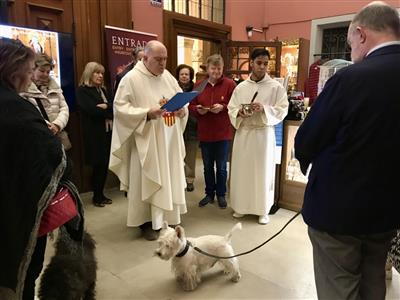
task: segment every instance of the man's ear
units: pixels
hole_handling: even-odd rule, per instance
[[[184,238],[185,234],[183,227],[182,227],[178,225],[177,227],[176,225],[175,231],[177,235],[178,238],[180,239]]]
[[[365,30],[365,28],[358,26],[357,26],[356,30],[360,37],[360,43],[365,43],[367,38]]]

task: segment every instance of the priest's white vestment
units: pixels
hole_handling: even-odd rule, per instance
[[[288,103],[286,91],[282,85],[275,80],[266,75],[261,81],[255,82],[249,78],[238,85],[235,89],[228,105],[229,116],[232,124],[236,130],[233,146],[231,164],[230,195],[231,206],[235,212],[242,214],[251,214],[260,216],[268,214],[274,200],[275,160],[274,161],[275,145],[275,135],[274,126],[283,120],[287,113],[288,107]],[[237,116],[242,104],[250,103],[256,91],[258,93],[254,101],[263,104],[264,111],[254,113],[251,117],[245,118]]]
[[[175,78],[166,70],[161,75],[157,76],[148,71],[141,60],[135,67],[122,78],[114,100],[114,120],[109,168],[119,177],[121,189],[128,192],[128,210],[127,225],[136,227],[148,222],[152,222],[152,228],[156,230],[160,229],[164,220],[171,224],[177,224],[181,222],[180,215],[187,212],[185,193],[186,184],[184,170],[184,162],[185,150],[183,138],[183,131],[186,125],[188,112],[185,106],[186,117],[181,119],[176,116],[176,123],[172,126],[166,126],[163,117],[152,120],[147,120],[147,113],[149,109],[157,106],[163,97],[169,99],[181,90]]]

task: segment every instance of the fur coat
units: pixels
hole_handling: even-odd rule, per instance
[[[30,103],[19,96],[16,92],[5,87],[0,82],[0,127],[2,131],[0,138],[0,234],[1,238],[0,257],[0,299],[21,299],[27,269],[30,263],[31,257],[36,244],[38,230],[42,214],[48,203],[55,193],[59,181],[64,171],[66,163],[60,140],[51,133],[38,110]]]

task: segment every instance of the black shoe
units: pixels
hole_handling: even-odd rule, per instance
[[[108,198],[104,196],[103,197],[102,203],[107,204],[112,204],[113,203],[112,199]]]
[[[202,207],[208,204],[208,203],[212,203],[214,201],[212,197],[211,199],[211,197],[207,195],[207,196],[204,197],[199,203],[199,207]]]
[[[147,222],[140,226],[143,236],[146,240],[151,241],[157,240],[159,236],[160,230],[153,230],[152,228],[152,224],[151,222]]]
[[[190,192],[194,191],[194,187],[193,183],[187,183],[186,191],[189,192]]]
[[[93,205],[97,207],[104,207],[105,205],[106,204],[101,201],[97,201],[93,200]]]
[[[217,198],[218,204],[221,209],[225,209],[227,207],[227,203],[224,196],[218,196]]]

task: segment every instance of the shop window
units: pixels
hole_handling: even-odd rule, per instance
[[[222,24],[224,23],[224,14],[225,0],[163,0],[164,5],[163,6],[165,10],[171,11],[210,21]]]
[[[338,28],[334,28],[324,29],[323,34],[322,49],[321,58],[336,59],[340,59],[351,60],[351,50],[347,42],[347,37],[348,27],[340,27]]]

